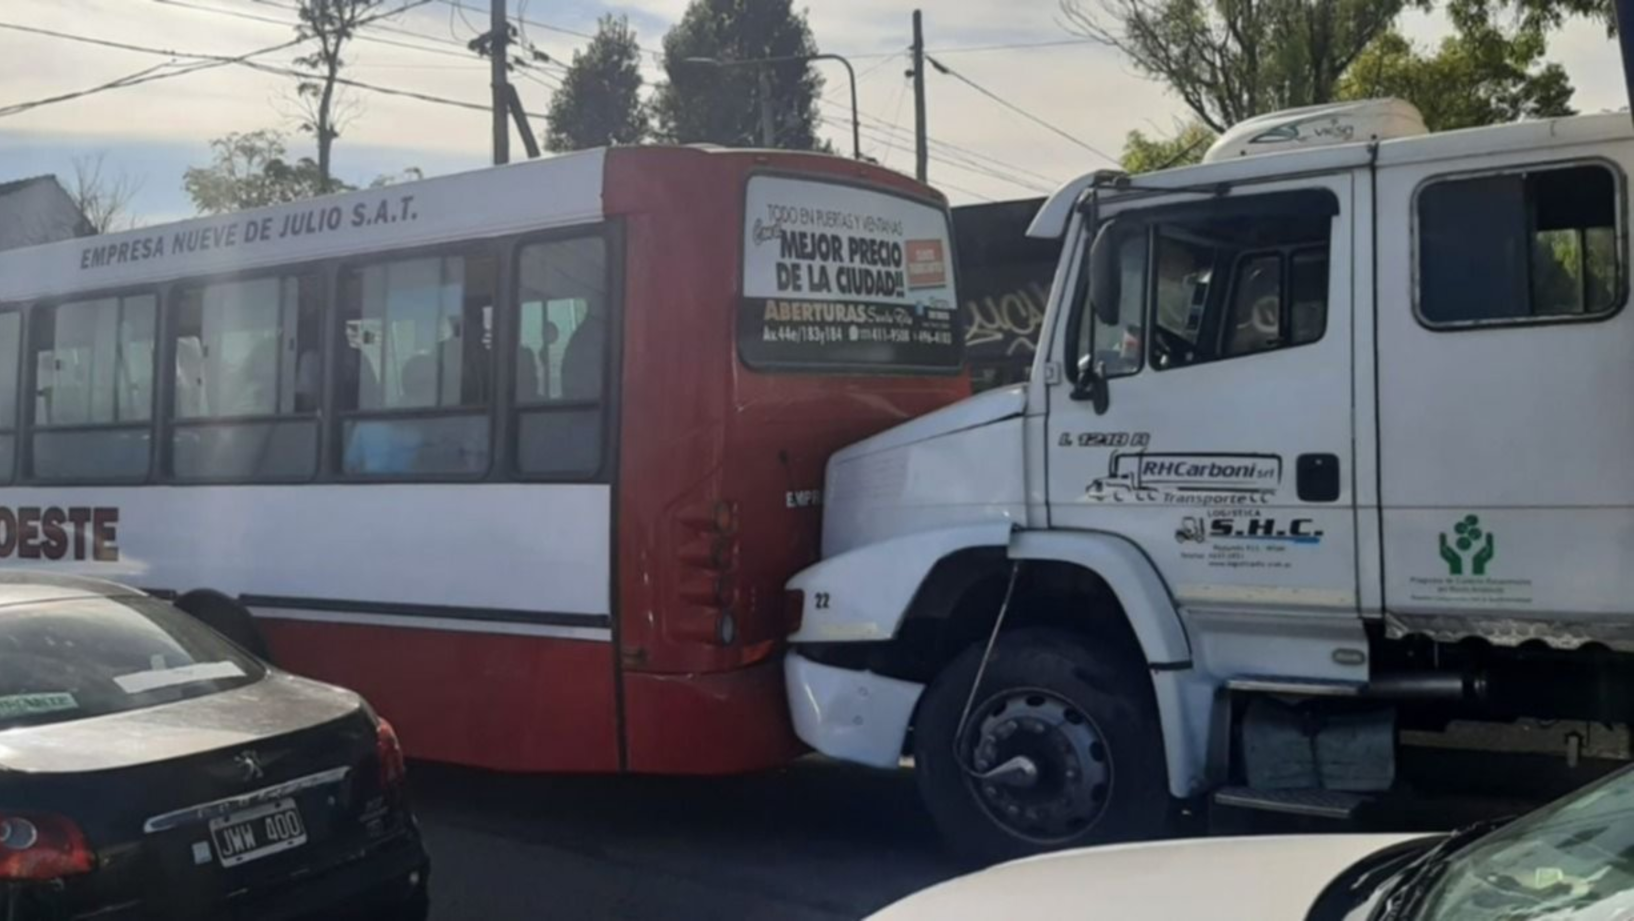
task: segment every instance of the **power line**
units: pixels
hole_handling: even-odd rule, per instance
[[[1037,195],[1041,190],[1001,171],[934,154],[930,158],[940,164],[989,179],[1007,182]],[[895,150],[912,153],[913,147],[878,133],[870,125],[864,128],[870,142]],[[819,114],[819,120],[834,127],[849,127],[849,123],[835,118]]]
[[[370,34],[356,34],[354,38],[372,43],[456,57],[470,58],[469,52],[462,43],[450,41],[434,36],[377,22],[383,16],[391,16],[432,1],[419,0],[414,3],[384,13],[365,21],[375,29],[415,38],[424,41],[448,45],[461,49],[457,51],[426,47]],[[158,2],[194,10],[279,25],[291,28],[299,28],[299,23],[214,7],[185,3],[180,0],[154,0]],[[270,0],[251,0],[253,2],[279,9],[298,12],[300,7],[292,4],[275,3]]]
[[[1025,110],[981,86],[968,78],[928,56],[927,60],[939,71],[964,83],[997,103],[1076,145],[1115,164],[1121,162],[1102,151],[1064,131],[1055,125]]]
[[[0,22],[0,28],[44,35],[68,41],[174,58],[194,58],[213,66],[234,64],[263,72],[312,80],[322,80],[323,75],[287,67],[264,64],[249,59],[301,43],[300,39],[236,56],[182,53],[164,49],[113,41],[51,30]],[[344,77],[336,77],[335,83],[382,94],[485,112],[491,111],[490,105],[377,85]],[[173,74],[177,76],[205,68],[199,66]],[[41,102],[17,104],[31,108]],[[143,80],[159,79],[162,75],[150,75]],[[529,117],[542,118],[541,114],[529,112]],[[80,91],[79,96],[91,91]]]
[[[1055,47],[1093,44],[1093,39],[1065,39],[973,46],[958,46],[936,49],[927,48],[925,53],[942,55],[1017,50],[1026,50]],[[847,55],[847,57],[860,59],[873,57],[888,56],[891,52],[871,52]]]
[[[928,138],[934,157],[940,150],[939,162],[961,162],[992,178],[999,178],[1035,192],[1049,193],[1062,184],[1059,180],[949,142]],[[867,128],[877,133],[886,133],[892,141],[911,145],[912,139],[906,129],[878,118],[867,113],[863,113]],[[820,97],[819,101],[834,110],[849,113],[849,108],[828,97]],[[1042,189],[1032,182],[1016,180],[1019,174],[1046,184]],[[889,148],[912,152],[912,146]],[[901,99],[899,95],[899,114]]]

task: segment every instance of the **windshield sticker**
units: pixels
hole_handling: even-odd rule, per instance
[[[245,677],[245,673],[239,665],[230,661],[199,663],[168,669],[158,669],[132,673],[114,678],[115,683],[128,694],[138,694],[159,689],[195,682]]]
[[[66,692],[40,692],[0,696],[0,720],[6,720],[37,715],[69,711],[78,709],[79,705],[74,695]]]

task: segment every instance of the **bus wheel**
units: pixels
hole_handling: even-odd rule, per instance
[[[932,682],[921,700],[914,732],[916,772],[921,793],[939,829],[954,848],[980,860],[1001,860],[1049,850],[1150,837],[1163,833],[1170,813],[1162,739],[1150,682],[1142,663],[1119,649],[1065,631],[1028,628],[999,638],[967,718],[960,724],[984,650],[984,643],[965,650]]]
[[[270,653],[247,607],[230,596],[212,589],[195,589],[182,594],[174,603],[177,607],[213,629],[240,647],[264,661],[271,661]]]

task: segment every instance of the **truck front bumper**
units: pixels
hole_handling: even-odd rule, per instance
[[[924,685],[859,670],[853,670],[817,663],[791,650],[785,664],[785,680],[791,716],[796,734],[815,750],[835,758],[885,768],[898,766],[913,712]]]

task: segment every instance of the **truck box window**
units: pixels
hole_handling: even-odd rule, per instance
[[[183,480],[284,480],[309,478],[317,472],[317,407],[320,391],[319,316],[315,277],[282,276],[183,288],[175,304],[172,328],[175,369],[170,464],[172,475]]]
[[[34,395],[30,474],[36,479],[54,481],[118,481],[144,478],[149,470],[157,308],[156,295],[144,294],[67,302],[39,309],[31,322]]]
[[[1621,198],[1619,182],[1609,167],[1596,164],[1431,181],[1417,195],[1418,313],[1425,325],[1440,327],[1602,317],[1614,312],[1621,303],[1626,270],[1617,240]]]
[[[496,269],[494,258],[483,256],[432,256],[373,264],[347,273],[342,289],[343,340],[339,347],[338,407],[341,418],[342,470],[346,475],[370,477],[479,476],[490,467],[490,357]]]

